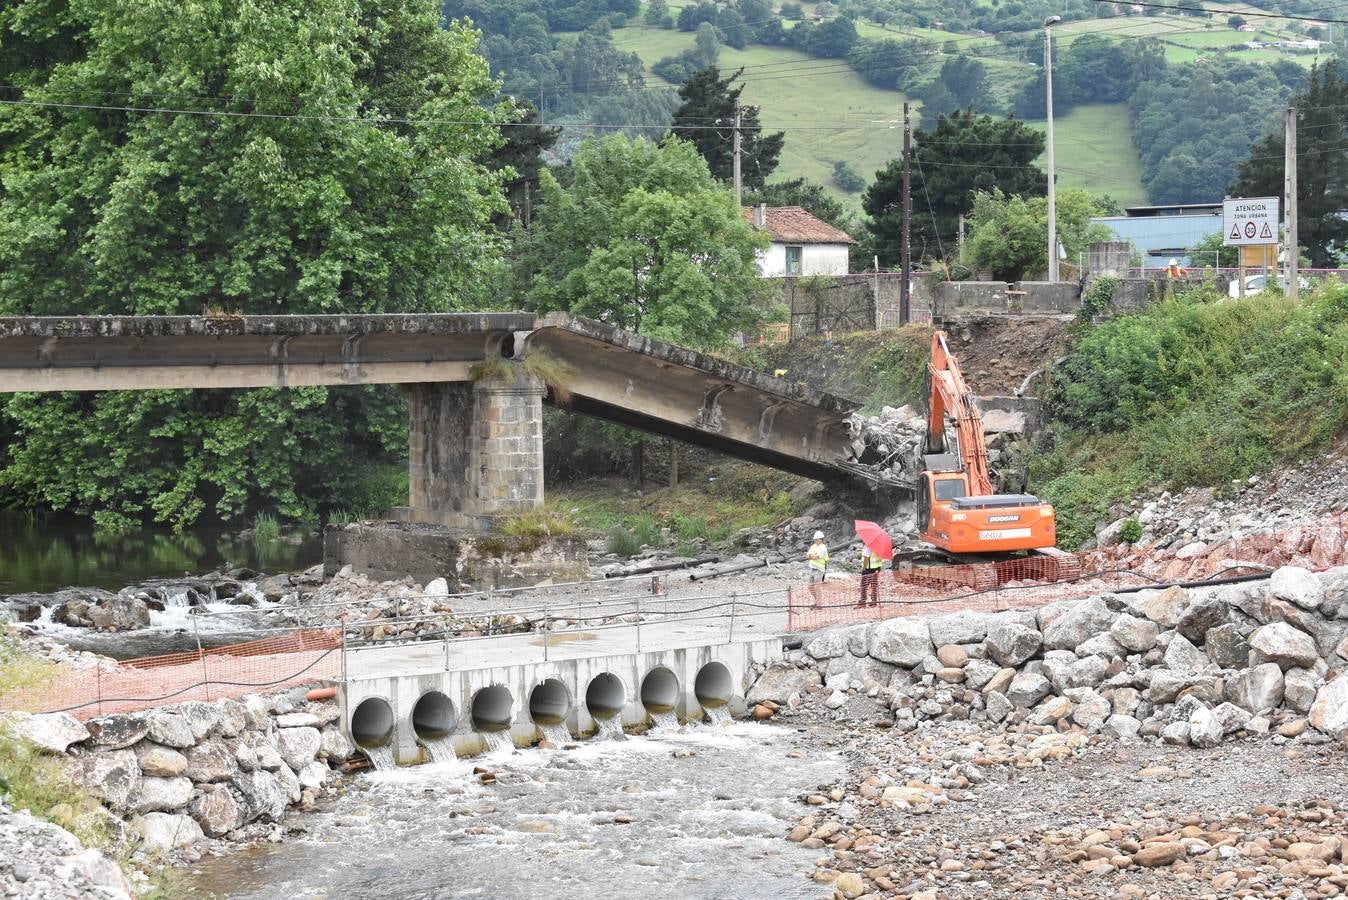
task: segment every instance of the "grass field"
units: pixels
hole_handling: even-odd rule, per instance
[[[879,123],[901,118],[903,95],[870,85],[839,61],[821,60],[784,48],[753,46],[740,51],[723,46],[718,64],[724,73],[745,66],[743,99],[761,108],[760,119],[766,131],[786,130],[786,142],[774,179],[804,177],[826,186],[859,210],[860,194],[842,194],[831,181],[834,161],[844,160],[869,181],[885,163],[899,154],[901,133]],[[637,52],[647,65],[649,85],[664,83],[648,68],[661,58],[692,47],[692,35],[683,32],[620,28],[613,33],[615,45],[624,51]]]
[[[1060,185],[1082,188],[1094,194],[1107,194],[1125,206],[1146,204],[1147,197],[1141,181],[1141,166],[1132,143],[1128,111],[1125,104],[1091,104],[1077,107],[1067,114],[1055,117],[1055,165]],[[1040,130],[1046,126],[1043,121],[1029,123]],[[1045,165],[1044,157],[1040,157],[1038,165]]]

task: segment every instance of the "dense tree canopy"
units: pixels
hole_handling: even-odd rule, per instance
[[[965,109],[937,117],[934,127],[914,132],[911,169],[912,213],[911,241],[914,259],[953,249],[959,215],[971,212],[975,194],[996,189],[1009,196],[1034,196],[1046,193],[1046,175],[1032,164],[1044,149],[1044,135],[1015,118],[999,119]],[[864,195],[863,208],[870,218],[869,225],[882,266],[894,266],[901,256],[902,184],[902,158],[891,161],[877,176]]]
[[[543,204],[520,257],[529,299],[539,311],[567,310],[658,338],[695,346],[719,346],[735,331],[752,327],[762,315],[757,300],[764,284],[759,277],[756,255],[767,242],[749,226],[727,190],[713,179],[704,161],[690,144],[671,136],[659,144],[618,135],[586,142],[573,159],[571,182],[566,188],[545,171],[542,184]]]
[[[969,223],[970,233],[966,246],[966,260],[976,268],[990,270],[997,280],[1015,281],[1041,274],[1047,270],[1047,197],[1008,197],[994,190],[975,194]],[[1111,232],[1102,225],[1091,225],[1090,218],[1101,213],[1087,192],[1075,188],[1064,188],[1057,193],[1055,205],[1057,236],[1069,259],[1074,259],[1094,241],[1108,240]]]
[[[681,86],[678,94],[686,101],[674,114],[672,131],[693,144],[706,161],[714,177],[729,183],[733,173],[733,127],[735,112],[743,87],[734,85],[743,70],[723,77],[713,65],[699,72]],[[756,107],[744,106],[741,111],[741,169],[743,186],[760,189],[776,168],[785,138],[783,133],[763,135]]]
[[[478,287],[500,258],[490,216],[505,210],[500,188],[508,173],[487,167],[505,110],[483,104],[495,92],[470,30],[441,27],[438,5],[428,0],[312,0],[298,16],[292,4],[271,0],[171,6],[95,0],[23,0],[0,7],[0,80],[27,104],[0,109],[0,313],[131,313],[433,311],[481,304]],[[181,524],[207,511],[228,519],[261,507],[298,517],[328,504],[355,505],[367,471],[400,450],[402,426],[375,392],[313,389],[229,393],[160,391],[125,394],[14,397],[5,403],[0,433],[0,497],[16,503],[100,514],[105,525],[146,518]]]
[[[1314,267],[1340,266],[1348,240],[1348,222],[1342,214],[1348,207],[1348,87],[1340,60],[1332,59],[1323,66],[1313,67],[1307,87],[1288,102],[1297,108],[1297,156],[1298,242],[1305,249]],[[1242,162],[1230,192],[1233,196],[1281,196],[1284,185],[1284,129],[1276,128],[1250,147],[1250,156]]]

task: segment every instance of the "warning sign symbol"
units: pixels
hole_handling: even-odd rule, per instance
[[[1262,238],[1272,238],[1273,236],[1269,224],[1265,222],[1259,236]]]
[[[1237,240],[1241,237],[1239,224],[1234,224],[1231,231],[1230,239]]]
[[[1247,221],[1244,227],[1245,235],[1248,238],[1252,238],[1256,237],[1257,227],[1253,221]]]

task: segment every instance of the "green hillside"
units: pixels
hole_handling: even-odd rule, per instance
[[[1142,167],[1131,141],[1130,119],[1127,104],[1083,104],[1065,115],[1055,116],[1055,165],[1060,185],[1084,188],[1094,194],[1108,194],[1125,206],[1147,204],[1147,196],[1141,180]],[[1047,123],[1039,121],[1029,123],[1043,130]],[[1037,162],[1041,167],[1047,163],[1042,155]]]

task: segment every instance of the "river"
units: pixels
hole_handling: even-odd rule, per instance
[[[18,513],[0,510],[0,595],[29,592],[48,593],[64,587],[98,587],[114,591],[150,579],[195,575],[213,570],[246,567],[270,574],[301,570],[322,561],[321,537],[313,536],[300,540],[282,539],[260,543],[239,539],[219,525],[200,525],[176,534],[166,529],[146,528],[115,536],[96,532],[89,520],[70,517],[28,517]]]
[[[191,886],[224,897],[552,898],[639,897],[718,898],[807,898],[819,896],[819,886],[806,878],[818,853],[783,840],[804,809],[798,796],[842,780],[844,760],[801,733],[773,725],[741,721],[727,726],[699,725],[674,733],[581,742],[575,750],[502,751],[481,757],[356,776],[351,790],[321,811],[293,817],[308,833],[202,862],[192,869]],[[482,786],[471,771],[481,765],[497,773],[497,784]]]

